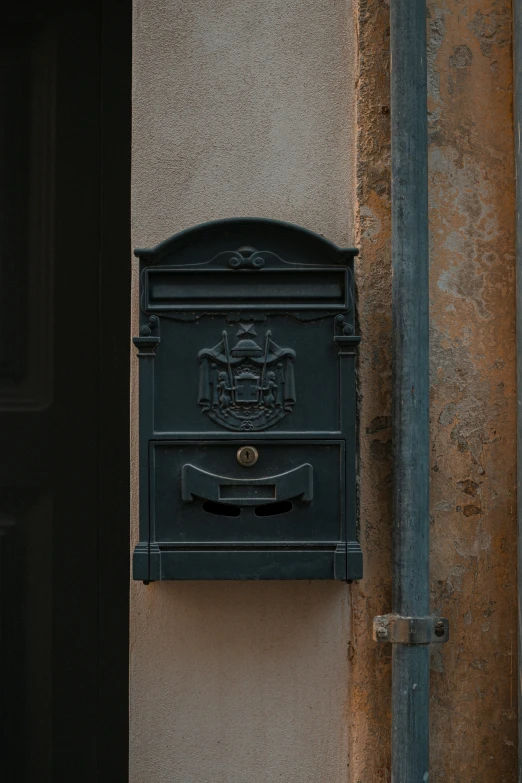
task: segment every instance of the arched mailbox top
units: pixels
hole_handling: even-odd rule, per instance
[[[154,264],[197,265],[209,263],[218,253],[234,252],[241,248],[253,249],[259,252],[269,252],[278,256],[283,261],[291,264],[322,265],[345,263],[350,264],[359,251],[355,248],[341,248],[322,236],[298,225],[272,219],[243,217],[218,220],[197,225],[176,234],[151,249],[137,249],[133,252],[142,262]]]
[[[358,252],[356,248],[340,248],[321,236],[301,227],[280,221],[258,218],[236,218],[206,223],[179,233],[152,249],[139,249],[134,252],[140,258],[142,273],[142,310],[146,313],[162,313],[178,311],[239,310],[316,310],[335,311],[351,309],[351,301],[353,260]]]

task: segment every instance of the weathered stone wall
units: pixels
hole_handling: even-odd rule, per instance
[[[464,783],[516,781],[516,612],[514,250],[514,193],[512,111],[511,13],[510,2],[428,2],[430,242],[431,374],[431,542],[432,608],[451,619],[451,642],[432,654],[431,763],[430,779]],[[353,589],[351,782],[389,781],[390,651],[374,647],[370,639],[370,617],[390,609],[389,528],[392,466],[390,462],[390,329],[389,92],[389,6],[382,0],[361,0],[359,8],[358,179],[361,258],[358,270],[359,309],[362,334],[360,373],[361,456],[360,465],[361,531],[367,577]]]
[[[364,556],[364,580],[352,586],[352,638],[350,642],[351,671],[350,738],[350,783],[387,783],[390,779],[390,708],[391,688],[389,648],[372,642],[371,630],[372,618],[389,610],[391,598],[391,550],[390,541],[391,507],[391,273],[390,178],[389,5],[383,0],[360,0],[358,15],[359,45],[357,183],[358,210],[357,241],[361,251],[356,270],[359,329],[363,338],[359,350],[359,498],[360,538]]]
[[[358,121],[357,182],[358,209],[357,242],[361,249],[356,271],[359,329],[363,338],[359,350],[359,446],[360,450],[359,469],[360,536],[364,557],[364,580],[352,586],[351,692],[350,717],[350,783],[386,783],[390,782],[391,658],[389,647],[373,643],[371,634],[373,617],[391,610],[391,491],[392,487],[391,440],[391,221],[390,184],[389,5],[383,0],[360,0],[358,15],[359,73],[357,99]]]
[[[429,3],[430,76],[429,93],[430,127],[431,333],[432,407],[431,507],[433,608],[452,618],[452,642],[433,658],[432,761],[433,777],[462,783],[516,781],[516,696],[517,692],[515,466],[516,403],[515,393],[514,191],[512,103],[511,3],[479,0],[467,3]]]

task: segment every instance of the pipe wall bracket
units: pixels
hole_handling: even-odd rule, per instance
[[[379,642],[386,642],[394,644],[419,645],[425,645],[433,643],[443,643],[449,640],[449,622],[447,618],[435,617],[405,617],[392,614],[375,617],[373,621],[373,640]]]

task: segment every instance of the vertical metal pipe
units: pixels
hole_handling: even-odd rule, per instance
[[[514,82],[514,137],[516,184],[516,334],[517,356],[517,509],[518,531],[518,782],[522,783],[522,9],[519,2],[515,0],[513,4],[513,60]]]
[[[393,313],[393,427],[395,486],[393,526],[393,612],[398,615],[423,617],[429,615],[429,374],[427,138],[426,0],[391,0],[392,229]],[[394,644],[392,663],[392,783],[421,783],[428,780],[429,746],[429,649],[427,645]]]

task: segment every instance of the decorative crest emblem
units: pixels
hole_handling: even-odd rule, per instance
[[[252,323],[239,325],[236,344],[230,349],[227,331],[223,331],[221,341],[213,348],[199,351],[200,374],[199,403],[210,418],[230,430],[243,431],[258,431],[272,426],[292,411],[295,400],[295,387],[293,366],[296,352],[288,348],[281,348],[271,338],[271,331],[266,332],[262,348],[256,341],[257,334]]]

